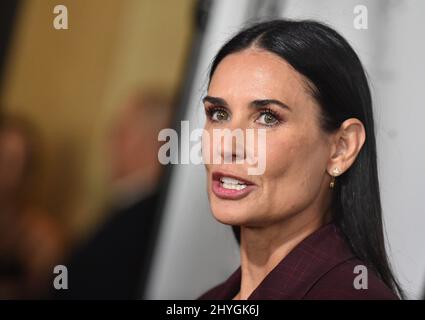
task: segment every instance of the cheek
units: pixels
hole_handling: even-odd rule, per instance
[[[272,178],[279,178],[286,174],[290,169],[296,162],[299,155],[301,143],[296,140],[300,138],[295,135],[291,134],[279,135],[271,133],[267,137],[266,165],[265,176]]]
[[[311,135],[300,134],[299,132],[291,133],[287,132],[283,135],[269,135],[267,142],[267,153],[266,168],[264,178],[264,190],[272,197],[276,197],[281,202],[283,195],[288,202],[294,204],[298,201],[303,201],[299,195],[305,195],[308,199],[319,191],[327,160],[327,148],[324,141]]]
[[[213,137],[212,133],[212,129],[207,125],[205,125],[202,136],[202,154],[203,162],[207,171],[209,170],[211,165],[214,153],[213,152],[214,148],[212,138]]]

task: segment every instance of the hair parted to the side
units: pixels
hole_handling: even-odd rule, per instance
[[[214,58],[209,75],[210,81],[219,63],[228,55],[253,47],[265,50],[281,57],[303,76],[312,95],[321,107],[321,128],[327,132],[333,132],[339,128],[343,121],[349,118],[357,118],[363,123],[366,133],[366,140],[353,165],[337,179],[333,190],[332,211],[334,221],[341,231],[357,257],[371,267],[384,282],[403,299],[404,294],[391,269],[386,251],[385,244],[377,167],[377,156],[371,95],[365,71],[356,53],[345,39],[333,29],[319,22],[311,20],[286,20],[280,19],[255,24],[239,32],[222,47]],[[238,229],[234,231],[238,236]]]

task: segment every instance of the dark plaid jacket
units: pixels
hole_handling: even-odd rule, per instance
[[[266,277],[247,299],[252,300],[309,299],[397,299],[397,297],[377,276],[369,267],[367,271],[367,289],[355,289],[354,280],[359,274],[354,272],[354,268],[358,265],[365,265],[352,252],[335,225],[331,223],[324,226],[309,236],[296,246]],[[240,266],[226,281],[203,294],[199,299],[206,300],[230,300],[239,292],[241,277]]]

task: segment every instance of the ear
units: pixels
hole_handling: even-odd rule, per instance
[[[351,118],[344,121],[337,132],[334,136],[330,157],[327,168],[327,172],[332,176],[338,176],[348,170],[354,162],[364,143],[366,138],[365,130],[362,122],[355,118]]]

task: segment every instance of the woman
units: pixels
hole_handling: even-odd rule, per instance
[[[200,299],[396,299],[403,294],[390,268],[384,245],[371,97],[365,73],[357,55],[344,38],[331,28],[314,21],[298,21],[277,20],[257,24],[240,32],[224,45],[214,59],[209,76],[208,95],[203,99],[207,116],[205,128],[208,133],[218,129],[266,129],[265,153],[266,165],[263,175],[247,175],[248,164],[235,161],[247,157],[247,150],[232,151],[232,163],[206,164],[210,205],[214,216],[221,223],[235,226],[240,236],[241,267],[232,274],[228,280],[204,294]],[[211,146],[210,153],[219,152],[221,158],[229,157],[224,147],[222,152]]]

